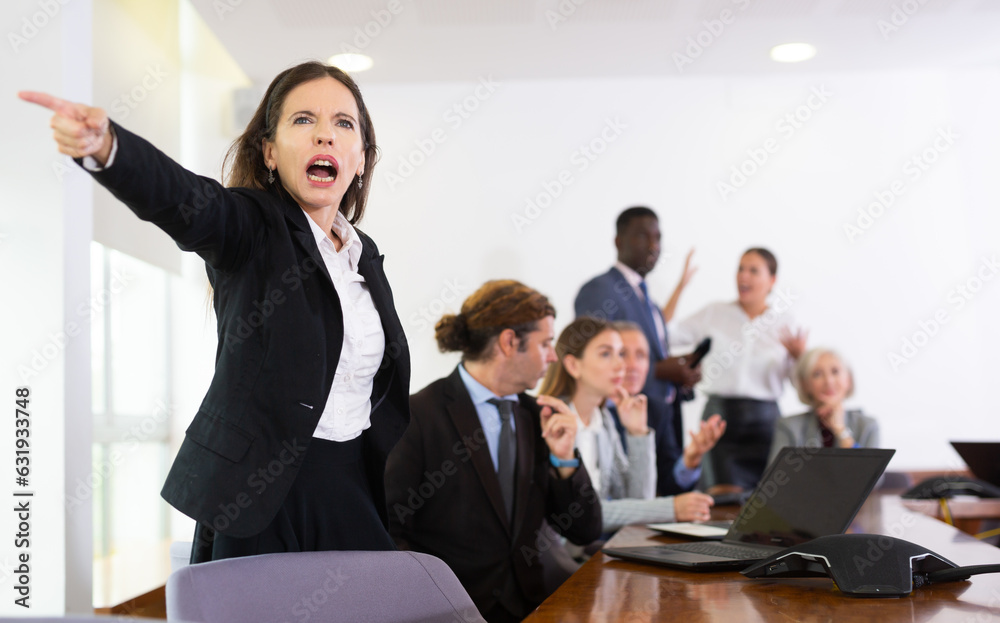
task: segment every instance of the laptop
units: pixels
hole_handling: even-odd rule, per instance
[[[993,485],[1000,486],[1000,442],[966,442],[952,441],[951,444],[968,466],[970,471],[978,478]]]
[[[844,533],[888,464],[895,451],[890,449],[786,448],[782,449],[766,470],[761,480],[722,541],[604,549],[605,554],[626,560],[689,570],[740,570],[785,548],[827,535]]]

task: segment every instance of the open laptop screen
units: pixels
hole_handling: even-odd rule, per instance
[[[783,449],[769,466],[757,487],[727,535],[726,540],[786,547],[808,541],[819,536],[840,533],[858,511],[887,465],[895,450],[815,448],[801,447]]]
[[[952,441],[951,444],[963,459],[973,474],[978,478],[994,485],[1000,486],[1000,442],[970,442]]]

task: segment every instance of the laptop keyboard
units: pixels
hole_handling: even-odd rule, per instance
[[[694,542],[667,546],[672,552],[677,550],[700,554],[716,556],[737,560],[750,559],[759,559],[765,557],[765,554],[759,549],[716,542]]]

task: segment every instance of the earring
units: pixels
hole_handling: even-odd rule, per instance
[[[268,176],[267,180],[269,184],[273,184],[275,178],[274,177],[274,173],[272,169],[268,168]]]
[[[360,191],[363,187],[363,181],[361,175],[359,175],[357,181],[357,187]]]

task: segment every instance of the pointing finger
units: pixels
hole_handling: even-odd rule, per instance
[[[74,105],[70,102],[46,93],[29,91],[22,91],[17,94],[22,100],[42,106],[51,110],[61,115],[75,119],[82,120],[83,116]]]

